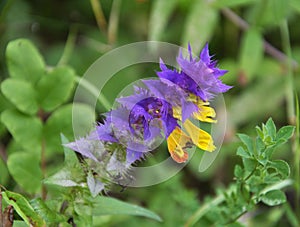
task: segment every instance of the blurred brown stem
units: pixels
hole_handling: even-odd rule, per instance
[[[101,5],[100,0],[90,0],[91,4],[96,20],[98,26],[101,32],[107,33],[107,23],[103,13]]]
[[[231,10],[227,8],[223,8],[221,11],[226,18],[227,18],[237,26],[244,31],[248,30],[250,26],[247,22],[240,17]],[[274,47],[269,43],[265,40],[263,40],[265,52],[267,53],[276,59],[281,62],[287,62],[289,59],[286,55]],[[294,60],[292,58],[291,62],[293,69],[298,69],[299,66],[298,63]]]
[[[118,28],[119,17],[121,5],[121,0],[114,0],[112,4],[112,7],[109,20],[108,29],[108,43],[110,44],[114,44],[116,40]]]
[[[41,171],[42,169],[43,178],[47,177],[46,176],[46,165],[45,150],[45,141],[46,140],[42,139],[41,155]],[[42,184],[42,199],[45,200],[47,195],[47,191],[45,186],[46,185]]]

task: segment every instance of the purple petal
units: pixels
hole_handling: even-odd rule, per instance
[[[127,165],[129,165],[133,163],[138,160],[140,160],[144,157],[145,153],[141,152],[140,152],[133,150],[127,148],[126,161]]]
[[[64,146],[69,148],[79,153],[85,157],[92,159],[98,162],[97,158],[92,154],[95,152],[93,152],[95,148],[89,140],[82,138],[80,138],[80,139],[70,143],[66,144],[64,144]]]

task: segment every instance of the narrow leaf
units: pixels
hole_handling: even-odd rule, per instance
[[[112,198],[100,196],[99,196],[94,199],[93,215],[97,216],[102,215],[131,215],[148,217],[157,221],[162,221],[160,217],[156,214],[151,211],[136,205],[134,205]]]
[[[182,46],[187,47],[188,43],[191,43],[194,53],[198,53],[205,43],[209,41],[213,33],[218,21],[218,11],[212,7],[209,1],[193,1],[191,8],[186,20],[182,40]]]
[[[12,205],[17,213],[25,222],[28,226],[44,226],[44,222],[40,216],[36,213],[30,204],[25,197],[24,197],[20,194],[8,191],[4,191],[6,192],[2,192],[3,198],[7,204]]]
[[[260,33],[256,30],[255,29],[251,29],[244,33],[242,40],[242,45],[240,49],[241,50],[240,55],[240,64],[242,73],[248,77],[249,79],[253,78],[254,74],[256,73],[263,56],[263,40]]]
[[[165,28],[167,24],[169,18],[172,12],[176,6],[178,2],[178,0],[163,0],[165,1],[158,0],[154,0],[152,4],[149,26],[149,40],[160,40],[162,35],[165,33]]]
[[[60,223],[64,221],[66,221],[64,216],[57,213],[49,208],[45,202],[40,198],[37,198],[30,201],[30,205],[32,206],[34,210],[39,216],[43,218],[48,225],[55,223]]]
[[[213,3],[213,6],[219,8],[230,7],[234,7],[246,5],[253,3],[254,3],[258,0],[218,0]]]
[[[36,98],[36,93],[32,84],[26,81],[15,79],[6,79],[1,85],[1,89],[3,93],[8,100],[15,105],[17,109],[24,113],[32,115],[36,113],[38,110],[38,104]]]

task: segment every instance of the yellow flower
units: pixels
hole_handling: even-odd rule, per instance
[[[205,151],[211,152],[215,150],[216,148],[214,144],[213,140],[210,134],[194,125],[190,120],[186,120],[183,124],[183,128],[187,133],[187,134],[178,127],[175,128],[167,139],[167,143],[169,152],[174,160],[179,163],[185,162],[188,158],[188,154],[185,149],[191,147],[192,144],[196,145],[196,146]],[[195,96],[190,96],[190,101],[194,102],[198,107],[200,111],[193,113],[193,118],[203,122],[214,123],[216,122],[215,118],[216,114],[213,108],[209,106],[209,102],[205,102],[201,100]],[[174,117],[181,120],[182,113],[182,109],[179,107],[173,107],[173,113]]]

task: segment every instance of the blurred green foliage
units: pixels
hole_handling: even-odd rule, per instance
[[[60,169],[63,162],[63,151],[60,140],[60,132],[72,140],[72,97],[77,78],[83,75],[92,63],[102,55],[119,46],[137,41],[154,40],[169,42],[187,47],[189,41],[196,55],[205,43],[209,41],[210,51],[219,61],[220,68],[229,70],[222,81],[235,87],[225,95],[227,114],[227,128],[224,143],[216,160],[207,171],[200,173],[192,162],[177,176],[162,184],[143,189],[129,188],[122,193],[114,192],[116,196],[130,202],[144,206],[159,214],[165,222],[161,223],[130,216],[102,216],[94,220],[95,225],[119,226],[127,223],[131,226],[182,226],[204,201],[205,196],[214,194],[214,189],[225,187],[233,178],[232,172],[239,176],[242,174],[241,169],[234,166],[239,160],[234,153],[238,145],[235,133],[240,132],[254,136],[254,126],[271,117],[278,126],[299,123],[294,96],[300,96],[300,86],[299,66],[300,58],[300,30],[298,23],[300,16],[300,1],[296,0],[115,0],[98,0],[102,10],[91,6],[93,1],[74,0],[70,1],[2,0],[0,4],[0,78],[1,82],[0,105],[1,118],[0,127],[0,184],[11,190],[26,194],[31,200],[43,187],[41,180]],[[299,211],[299,146],[299,125],[291,144],[281,146],[283,151],[275,154],[276,159],[284,159],[291,167],[291,176],[297,186],[289,188],[287,195],[288,204],[281,209],[266,210],[264,206],[259,206],[258,213],[251,214],[247,221],[251,226],[261,222],[269,226],[298,225],[294,213]],[[147,64],[121,70],[104,86],[103,95],[112,103],[119,92],[132,81],[154,75],[159,65]],[[94,117],[94,112],[87,106],[78,103],[76,107],[78,112],[82,111],[83,136]],[[25,220],[32,207],[47,210],[54,204],[44,204],[36,202],[31,204],[23,211],[17,214]],[[40,170],[41,150],[45,148],[46,170]],[[165,158],[165,152],[155,153],[153,159]],[[102,105],[97,108],[97,114],[107,111]],[[102,14],[104,21],[95,18],[96,13]],[[58,218],[57,214],[51,214],[53,219]],[[220,116],[226,112],[217,112]],[[20,178],[19,171],[24,173]],[[209,220],[201,225],[209,224]],[[240,150],[240,155],[245,153]]]

